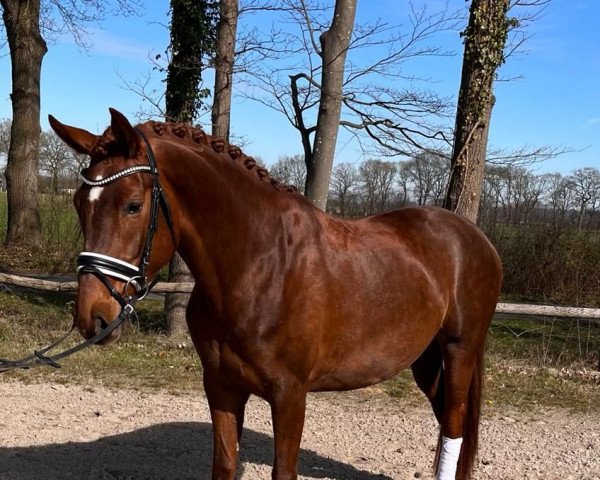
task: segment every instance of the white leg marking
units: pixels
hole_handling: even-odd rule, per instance
[[[436,480],[455,480],[457,465],[463,439],[462,438],[452,439],[446,437],[442,437],[442,442],[440,459],[437,477]]]

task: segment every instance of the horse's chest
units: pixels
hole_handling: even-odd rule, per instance
[[[203,342],[198,346],[198,350],[205,373],[212,376],[217,376],[228,383],[241,388],[257,395],[263,395],[266,389],[267,384],[264,373],[259,366],[267,362],[263,359],[259,361],[250,361],[244,353],[239,349],[227,342],[221,342],[214,339]]]

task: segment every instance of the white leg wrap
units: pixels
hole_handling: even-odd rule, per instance
[[[446,437],[442,437],[442,441],[440,458],[438,472],[436,480],[455,480],[455,478],[459,456],[463,439],[462,438],[452,439]]]

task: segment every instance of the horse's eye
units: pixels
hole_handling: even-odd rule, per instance
[[[142,208],[142,203],[138,202],[131,202],[127,204],[126,209],[126,210],[128,214],[136,214],[140,212]]]

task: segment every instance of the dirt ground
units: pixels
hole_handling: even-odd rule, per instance
[[[52,480],[56,479],[123,480],[172,480],[209,479],[212,447],[211,429],[207,404],[202,394],[171,395],[109,390],[100,386],[82,387],[48,383],[27,385],[12,381],[0,382],[0,480]],[[426,407],[409,406],[374,389],[350,393],[310,395],[299,469],[300,479],[364,480],[433,478],[430,471],[437,429],[432,414]],[[553,410],[527,413],[487,412],[482,421],[481,446],[476,479],[506,479],[583,480],[600,479],[600,418]],[[272,462],[271,420],[268,405],[260,399],[252,398],[248,405],[238,478],[244,480],[269,479]]]

